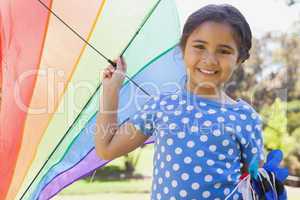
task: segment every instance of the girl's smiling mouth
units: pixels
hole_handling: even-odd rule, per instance
[[[197,71],[203,74],[208,75],[214,75],[218,73],[218,70],[211,70],[200,68],[196,68]]]

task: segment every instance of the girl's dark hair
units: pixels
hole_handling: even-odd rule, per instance
[[[201,8],[189,16],[184,26],[182,36],[180,40],[180,46],[183,51],[186,45],[187,40],[194,30],[203,23],[207,21],[211,21],[221,23],[227,23],[232,27],[234,34],[235,39],[238,45],[238,49],[239,53],[238,60],[242,62],[248,59],[250,55],[249,51],[252,45],[252,35],[250,27],[245,18],[238,9],[230,5],[226,4],[217,5],[211,4]]]

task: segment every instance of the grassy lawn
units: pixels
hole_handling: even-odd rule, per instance
[[[91,184],[87,184],[80,181],[75,185],[70,187],[73,191],[72,193],[65,191],[53,199],[56,200],[99,200],[97,199],[106,200],[139,200],[150,199],[149,188],[150,182],[147,180],[145,184],[143,181],[123,182],[109,182],[102,184],[95,183]],[[298,200],[300,195],[300,188],[287,187],[288,195],[288,200]],[[78,189],[81,191],[86,190],[85,192],[77,193],[73,190]]]
[[[111,193],[107,194],[97,194],[81,196],[75,195],[70,196],[62,195],[56,197],[51,200],[146,200],[150,199],[150,198],[149,194],[141,193],[132,194],[128,193]]]
[[[61,192],[62,195],[82,195],[86,194],[105,193],[115,193],[113,192],[122,193],[149,193],[151,188],[151,179],[147,179],[143,180],[139,180],[121,181],[114,181],[98,182],[89,183],[85,181],[79,181],[75,183]]]

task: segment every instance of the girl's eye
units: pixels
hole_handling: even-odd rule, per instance
[[[223,49],[222,49],[218,51],[222,54],[231,54],[231,52],[227,50]]]
[[[198,49],[204,49],[206,48],[202,45],[195,45],[194,47]]]

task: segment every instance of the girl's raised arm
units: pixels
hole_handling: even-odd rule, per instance
[[[126,64],[120,57],[117,61],[117,66],[116,71],[112,66],[108,66],[105,70],[104,69],[102,86],[103,90],[102,94],[100,97],[100,108],[99,113],[97,117],[95,133],[95,146],[96,152],[98,156],[105,160],[110,160],[128,153],[132,151],[144,143],[148,138],[146,135],[139,133],[140,131],[135,128],[132,123],[127,122],[122,125],[119,128],[117,122],[118,117],[117,115],[119,99],[119,91],[124,80],[126,71]]]

